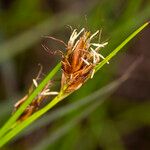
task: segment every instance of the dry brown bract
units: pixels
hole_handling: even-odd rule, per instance
[[[67,93],[68,93],[72,92],[80,88],[85,82],[88,78],[92,78],[94,74],[95,70],[95,66],[100,62],[100,58],[104,59],[104,57],[100,54],[98,52],[100,49],[106,45],[107,45],[107,42],[102,44],[96,43],[91,43],[91,41],[95,35],[96,36],[99,32],[100,31],[97,31],[93,34],[92,35],[83,28],[78,34],[76,30],[76,29],[73,31],[68,42],[67,50],[65,55],[63,56],[62,63],[62,73],[61,88],[66,90],[64,91]]]

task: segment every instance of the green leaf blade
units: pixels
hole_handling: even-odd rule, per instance
[[[140,32],[147,26],[148,26],[149,22],[146,22],[145,24],[140,27],[129,36],[117,47],[102,61],[97,65],[95,69],[96,69],[97,72],[103,65],[104,65],[113,57],[125,46],[128,42],[132,39]]]
[[[44,87],[48,82],[57,72],[60,68],[61,64],[60,63],[56,65],[56,66],[46,77],[39,85],[31,94],[28,98],[19,108],[14,114],[5,124],[0,130],[0,137],[2,137],[12,126],[14,122],[15,124],[15,122],[23,112],[26,108],[38,94],[39,93],[41,92]]]

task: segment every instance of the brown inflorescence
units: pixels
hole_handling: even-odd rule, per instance
[[[30,116],[36,111],[38,110],[40,105],[47,96],[52,95],[56,95],[59,93],[54,91],[55,92],[51,92],[50,89],[51,85],[52,87],[52,83],[50,80],[43,89],[36,97],[26,108],[19,118],[18,117],[18,121],[23,121],[25,120]],[[41,73],[41,70],[36,79],[33,79],[33,84],[30,88],[28,94],[27,94],[14,105],[14,112],[18,110],[18,109],[28,98],[32,92],[33,92],[34,88],[38,87],[38,85],[37,81]]]
[[[98,53],[99,49],[103,47],[107,44],[107,42],[102,44],[96,43],[91,43],[91,41],[95,35],[96,36],[99,32],[100,31],[97,31],[93,34],[91,36],[90,32],[87,31],[86,32],[84,28],[78,33],[77,34],[76,28],[72,33],[68,42],[66,53],[63,57],[61,62],[62,64],[62,71],[61,88],[65,90],[66,93],[69,93],[74,91],[80,88],[86,80],[93,77],[95,70],[95,66],[100,62],[100,58],[104,58],[102,55]]]

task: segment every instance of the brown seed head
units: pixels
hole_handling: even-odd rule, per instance
[[[77,34],[76,30],[74,30],[70,37],[67,48],[66,53],[63,57],[62,62],[62,75],[61,86],[62,90],[65,86],[65,92],[69,93],[74,91],[81,87],[84,82],[89,78],[91,77],[92,78],[94,74],[94,68],[100,61],[100,57],[102,57],[103,56],[99,54],[98,51],[101,47],[104,47],[107,43],[102,44],[92,43],[91,42],[92,38],[100,32],[98,31],[96,32],[92,35],[88,32],[83,29],[78,33]],[[79,35],[82,34],[81,36]]]

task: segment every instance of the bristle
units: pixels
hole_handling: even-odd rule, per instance
[[[34,83],[35,87],[38,87],[38,84],[36,80],[34,78],[33,80],[33,85]]]

